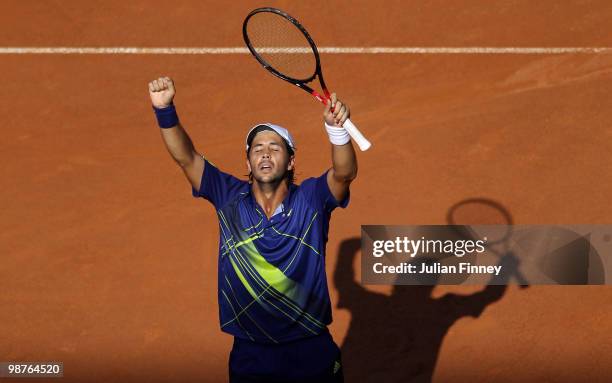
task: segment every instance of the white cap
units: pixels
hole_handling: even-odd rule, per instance
[[[256,134],[263,130],[271,130],[275,132],[283,138],[290,148],[294,151],[296,150],[295,143],[291,135],[288,130],[280,126],[274,124],[268,123],[262,123],[256,125],[250,129],[246,137],[246,150],[249,151],[249,146]]]

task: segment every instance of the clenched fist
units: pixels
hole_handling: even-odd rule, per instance
[[[148,84],[149,88],[149,92],[150,96],[153,106],[159,109],[167,107],[172,104],[173,99],[176,93],[173,81],[170,77],[161,77],[157,79],[152,81]]]

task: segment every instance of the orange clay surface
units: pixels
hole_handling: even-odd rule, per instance
[[[243,155],[245,133],[255,122],[270,121],[289,127],[298,143],[297,180],[320,174],[330,165],[330,149],[321,119],[322,105],[267,73],[248,54],[231,55],[0,55],[3,78],[0,95],[1,126],[0,313],[0,361],[63,361],[66,382],[225,382],[232,338],[219,330],[216,292],[218,229],[215,212],[206,201],[191,198],[189,185],[164,149],[150,106],[146,82],[163,74],[174,78],[177,85],[176,105],[183,123],[199,150],[220,168],[241,177],[246,173]],[[606,382],[612,380],[612,289],[608,286],[510,286],[478,316],[454,316],[434,301],[450,292],[470,296],[484,287],[398,288],[369,286],[341,292],[334,275],[346,285],[360,278],[356,246],[361,224],[445,224],[448,209],[462,200],[479,197],[491,199],[507,208],[516,224],[609,224],[612,220],[612,107],[612,54],[516,55],[349,55],[322,55],[327,84],[352,107],[352,119],[375,144],[370,151],[359,154],[359,178],[353,183],[350,207],[333,213],[326,266],[335,315],[331,333],[343,348],[346,382],[452,381],[457,382]],[[403,1],[279,2],[145,1],[6,1],[0,16],[0,46],[89,46],[212,47],[243,46],[240,23],[251,9],[264,5],[281,7],[302,21],[320,46],[421,46],[612,47],[612,4],[608,1]],[[487,212],[476,212],[470,222],[489,223]]]

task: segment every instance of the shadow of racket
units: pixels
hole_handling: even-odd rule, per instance
[[[514,277],[521,288],[526,288],[530,285],[527,280],[520,270],[518,260],[510,248],[510,240],[513,234],[513,220],[509,211],[500,203],[491,199],[483,198],[470,198],[458,202],[449,208],[446,219],[448,224],[462,237],[467,240],[476,240],[481,239],[486,236],[487,240],[484,246],[487,251],[493,254],[501,259],[501,263],[506,270],[510,269],[510,275]],[[479,233],[473,225],[494,225],[499,226],[499,230],[493,232]]]

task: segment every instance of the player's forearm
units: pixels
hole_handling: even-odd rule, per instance
[[[351,141],[343,145],[332,145],[332,166],[334,170],[334,177],[338,180],[349,182],[356,178],[358,167],[355,151]]]
[[[183,168],[190,165],[197,154],[190,138],[179,122],[178,124],[173,127],[164,129],[160,129],[162,137],[168,151],[174,160]]]
[[[176,91],[173,80],[168,77],[161,77],[150,82],[148,86],[152,104],[157,121],[160,128],[162,137],[169,152],[175,161],[183,168],[189,167],[193,162],[197,155],[191,140],[181,125],[173,101]]]
[[[357,161],[356,156],[349,134],[342,126],[349,117],[350,113],[349,107],[337,98],[336,94],[332,93],[329,101],[326,105],[323,113],[324,121],[324,125],[332,145],[332,156],[333,178],[338,181],[347,185],[357,176]]]

